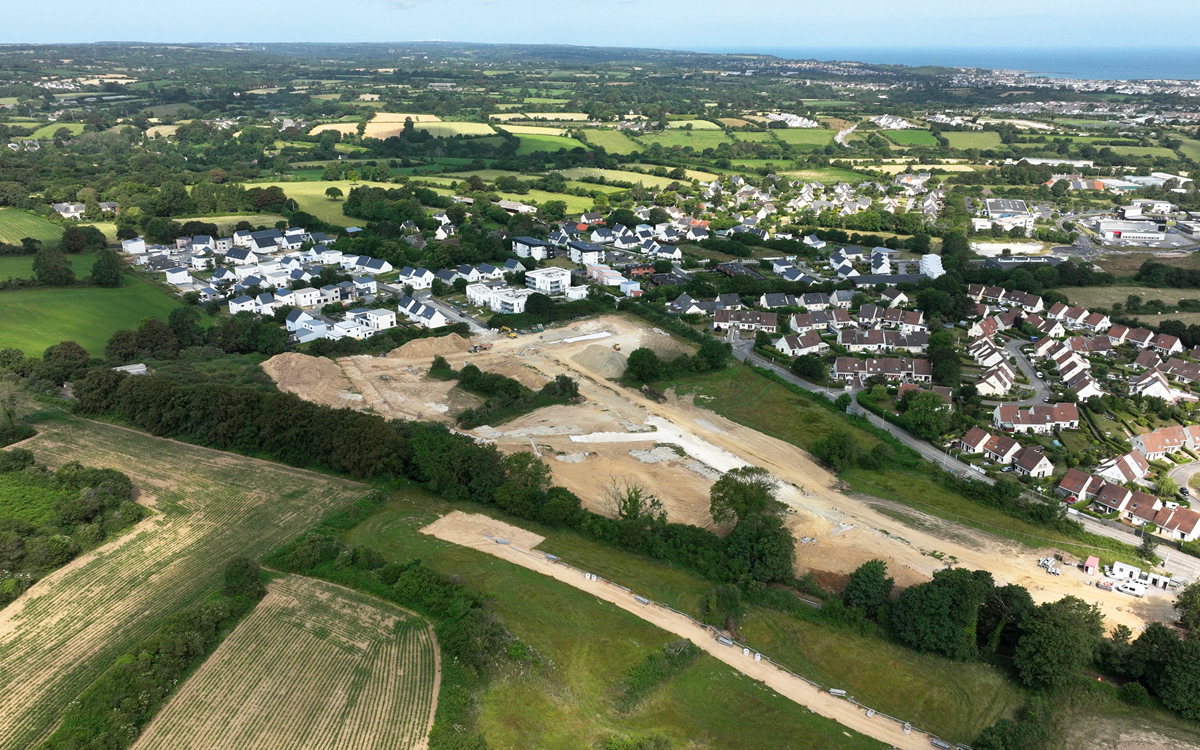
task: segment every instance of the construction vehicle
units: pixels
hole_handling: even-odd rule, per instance
[[[507,334],[507,338],[513,339],[517,338],[517,334],[509,327],[505,326],[499,330]]]
[[[616,351],[621,351],[621,347],[620,343],[614,343],[612,348]]]

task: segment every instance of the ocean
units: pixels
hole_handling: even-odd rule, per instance
[[[1043,76],[1078,79],[1127,80],[1163,79],[1200,80],[1200,47],[1176,49],[1166,46],[1150,49],[1108,49],[1099,47],[1086,49],[974,48],[955,49],[933,48],[891,48],[881,47],[859,48],[715,48],[703,50],[708,52],[769,54],[790,59],[836,60],[914,66],[972,67],[1012,69]]]

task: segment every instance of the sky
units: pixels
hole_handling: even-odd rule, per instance
[[[116,41],[173,42],[390,42],[429,40],[502,43],[559,44],[727,51],[791,50],[830,60],[835,50],[941,48],[1133,48],[1149,44],[1169,54],[1172,45],[1196,46],[1200,27],[1200,5],[1193,0],[1161,0],[1150,17],[1137,18],[1128,3],[1109,0],[1010,0],[1004,3],[951,3],[944,0],[857,0],[854,4],[803,0],[491,0],[153,0],[56,0],[50,17],[39,3],[6,3],[0,28],[0,44]]]

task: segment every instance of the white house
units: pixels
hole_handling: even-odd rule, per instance
[[[594,265],[602,262],[604,255],[604,249],[590,242],[574,241],[567,244],[567,246],[572,262],[582,265]]]
[[[525,258],[546,259],[553,250],[554,246],[552,243],[523,235],[522,237],[517,237],[512,240],[512,252],[518,256]]]
[[[824,342],[816,331],[809,331],[800,335],[792,334],[786,335],[777,340],[774,345],[782,353],[791,357],[797,357],[809,354],[820,354],[828,351],[830,346]]]
[[[191,277],[188,269],[183,267],[179,267],[165,270],[167,283],[177,286],[191,284]]]
[[[531,270],[525,273],[526,286],[538,292],[552,296],[562,296],[571,284],[571,273],[566,269],[555,267]]]
[[[244,295],[229,301],[229,311],[231,315],[243,312],[258,312],[254,298]]]
[[[147,247],[144,239],[140,238],[122,240],[122,252],[129,254],[141,254],[147,252]]]

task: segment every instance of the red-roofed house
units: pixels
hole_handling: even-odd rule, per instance
[[[988,432],[977,426],[975,426],[956,441],[963,451],[970,453],[981,453],[986,443],[991,437]]]
[[[1013,457],[1012,461],[1015,471],[1018,475],[1039,478],[1049,477],[1053,472],[1054,466],[1043,454],[1040,446],[1031,446],[1019,450]]]
[[[1123,455],[1105,460],[1097,467],[1096,475],[1112,482],[1123,482],[1141,479],[1148,475],[1150,468],[1146,460],[1138,450]]]
[[[1005,435],[990,436],[984,445],[982,452],[996,462],[1002,464],[1010,464],[1021,448],[1019,443]]]

